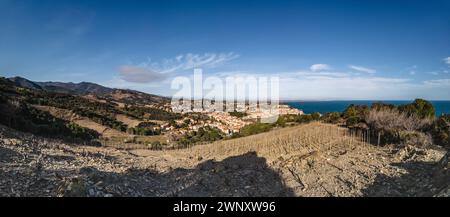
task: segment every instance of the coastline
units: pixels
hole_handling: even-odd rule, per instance
[[[414,100],[408,101],[410,100],[342,100],[320,101],[305,101],[300,100],[296,101],[282,101],[283,104],[287,104],[291,107],[303,110],[307,115],[314,112],[318,112],[323,114],[330,112],[341,112],[345,110],[348,106],[352,104],[359,105],[366,105],[370,106],[373,102],[383,102],[389,104],[399,105],[404,104],[410,103]],[[436,116],[440,116],[442,114],[450,114],[450,100],[433,100],[429,102],[431,102],[434,106],[436,110]]]

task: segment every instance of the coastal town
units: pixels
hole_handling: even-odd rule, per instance
[[[190,110],[182,105],[174,106],[171,111],[182,111],[181,113],[186,115],[186,117],[175,122],[178,124],[188,124],[183,129],[179,129],[177,133],[175,128],[165,124],[163,127],[171,127],[166,130],[176,134],[183,134],[189,131],[195,131],[204,127],[209,127],[216,128],[226,135],[231,135],[235,133],[239,133],[242,128],[253,123],[264,122],[264,120],[275,120],[281,115],[300,115],[304,114],[302,110],[290,107],[289,105],[281,104],[265,106],[260,106],[256,103],[244,103],[236,102],[226,103],[222,105],[223,110],[212,110],[203,106],[201,101],[198,100],[188,105],[194,105],[194,109]],[[194,120],[191,116],[191,114],[200,114],[207,118]]]

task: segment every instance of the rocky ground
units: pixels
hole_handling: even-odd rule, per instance
[[[446,151],[436,148],[419,149],[412,147],[400,148],[375,146],[356,141],[352,138],[339,135],[339,129],[335,126],[314,123],[307,125],[287,128],[249,137],[193,147],[189,149],[168,151],[134,150],[124,150],[108,147],[90,147],[64,143],[60,141],[45,139],[22,133],[0,126],[0,196],[78,196],[101,197],[124,196],[450,196],[449,153],[444,157]],[[318,133],[326,130],[330,132],[337,132],[326,138]]]

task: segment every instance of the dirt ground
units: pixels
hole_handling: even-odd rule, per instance
[[[447,195],[449,180],[447,175],[436,177],[436,170],[439,160],[445,155],[445,150],[431,147],[426,149],[412,147],[396,148],[392,146],[380,147],[365,143],[358,139],[346,134],[346,130],[333,125],[314,123],[305,125],[284,128],[261,134],[178,150],[155,151],[143,149],[124,149],[109,147],[91,147],[68,144],[58,141],[45,139],[22,133],[0,126],[0,196],[82,196],[99,197],[122,196],[420,196]]]

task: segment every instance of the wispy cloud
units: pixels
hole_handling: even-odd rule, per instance
[[[283,99],[296,99],[311,100],[368,99],[373,100],[392,99],[412,99],[416,98],[439,99],[448,99],[450,96],[450,79],[432,79],[424,81],[419,81],[405,77],[394,77],[378,75],[374,76],[375,70],[366,67],[351,65],[347,67],[361,73],[350,72],[345,70],[340,71],[332,69],[329,65],[323,64],[315,64],[304,70],[287,72],[271,73],[266,72],[262,73],[247,71],[232,71],[216,72],[210,75],[218,77],[225,81],[224,77],[231,76],[236,76],[247,77],[245,76],[263,77],[278,76],[280,81],[280,97]],[[152,90],[148,85],[159,85],[158,89],[163,85],[168,85],[169,79],[164,79],[177,74],[176,72],[194,68],[199,66],[206,67],[215,67],[218,62],[222,64],[234,58],[233,55],[227,55],[220,58],[218,54],[214,55],[199,55],[187,54],[177,56],[169,60],[158,62],[149,61],[139,64],[120,68],[120,81],[115,81],[116,86],[129,86],[133,88],[144,90]],[[411,66],[407,72],[411,75],[416,74],[418,66]],[[165,90],[164,95],[170,96],[172,90]],[[152,82],[163,80],[162,82]]]
[[[332,67],[328,66],[330,65],[324,64],[314,64],[310,66],[310,70],[314,72],[320,71],[331,70],[332,70]]]
[[[286,76],[293,76],[301,78],[304,77],[313,77],[322,76],[339,77],[346,77],[350,76],[350,74],[345,72],[330,71],[325,72],[321,72],[303,71],[297,71],[299,72],[289,73],[284,73],[281,75]]]
[[[280,89],[280,97],[284,99],[321,100],[368,99],[377,100],[388,99],[413,99],[417,97],[431,99],[448,99],[450,96],[450,79],[434,79],[418,82],[413,79],[402,77],[378,76],[367,76],[363,74],[359,74],[339,71],[315,71],[311,68],[294,72],[270,73],[262,73],[240,72],[234,75],[244,76],[253,76],[257,77],[262,76],[278,76],[281,84]],[[414,75],[418,66],[411,66],[409,73]],[[373,74],[375,70],[363,67],[366,73]],[[220,75],[231,76],[228,72]],[[362,71],[359,66],[358,71]]]
[[[216,53],[194,54],[190,53],[186,54],[182,54],[170,59],[165,59],[161,61],[152,61],[149,57],[147,61],[136,64],[131,63],[126,65],[119,66],[119,75],[124,81],[139,83],[149,83],[162,81],[176,73],[182,71],[190,70],[194,68],[214,68],[239,57],[236,53],[231,52],[229,53]]]
[[[448,58],[444,58],[444,63],[445,61],[446,65],[447,63],[450,68],[450,57],[446,57]]]
[[[417,65],[413,65],[411,66],[406,68],[405,70],[407,70],[409,75],[416,75],[417,73],[417,67],[418,69]]]
[[[319,100],[346,99],[405,99],[413,97],[408,95],[415,87],[411,80],[406,78],[400,78],[390,77],[357,75],[353,73],[339,72],[314,72],[310,70],[302,70],[304,71],[277,73],[278,74],[269,73],[239,73],[238,76],[246,77],[247,76],[261,77],[272,76],[279,76],[280,85],[280,98],[285,99]],[[392,93],[398,93],[398,96],[392,96]],[[425,84],[419,84],[424,88]],[[223,75],[221,72],[218,76]],[[230,76],[228,73],[224,75]]]
[[[168,77],[165,74],[153,71],[151,69],[140,67],[127,65],[125,66],[120,67],[119,72],[119,76],[124,80],[129,82],[142,83],[158,82],[163,80]]]
[[[145,62],[138,64],[141,67],[150,68],[155,71],[162,73],[169,73],[178,71],[183,70],[188,70],[199,67],[210,68],[216,67],[239,57],[239,55],[232,52],[227,53],[216,53],[194,54],[190,53],[186,54],[182,54],[170,59],[164,59],[163,61],[155,62],[149,59]]]
[[[280,97],[287,99],[320,100],[371,99],[371,100],[394,99],[412,99],[416,98],[439,99],[448,99],[450,96],[450,79],[444,79],[430,80],[418,83],[411,79],[405,78],[377,76],[350,75],[340,77],[329,75],[322,75],[318,76],[308,75],[301,76],[283,75],[280,75],[280,82],[283,84],[280,88]]]
[[[429,80],[422,82],[426,85],[431,86],[445,86],[450,87],[450,79],[437,79],[433,80]]]
[[[347,66],[351,69],[361,72],[363,72],[367,73],[372,74],[376,73],[376,70],[374,69],[369,68],[361,66],[351,65]]]
[[[242,71],[232,71],[216,72],[209,75],[218,77],[225,82],[225,78],[229,76],[236,76],[247,77],[245,76],[263,77],[278,76],[280,81],[280,95],[281,99],[324,100],[367,99],[372,100],[399,99],[412,99],[416,98],[437,99],[448,99],[450,96],[450,79],[432,79],[424,81],[417,81],[413,79],[401,77],[379,76],[370,76],[348,72],[332,71],[313,71],[308,68],[300,71],[275,73]],[[170,73],[164,73],[146,70],[140,68],[124,67],[121,70],[121,75],[126,74],[132,78],[125,80],[122,76],[109,83],[115,87],[118,87],[135,89],[152,93],[157,93],[169,96],[174,93],[167,86],[170,82],[170,78],[160,82],[150,82],[164,79],[165,76],[174,75]]]

